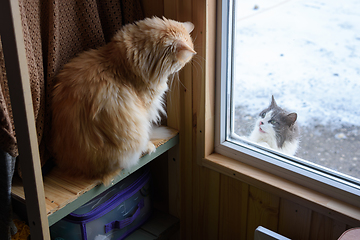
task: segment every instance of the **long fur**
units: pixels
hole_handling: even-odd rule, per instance
[[[150,140],[163,139],[169,139],[172,135],[171,131],[167,128],[160,126],[158,127],[153,127],[151,131],[150,138]]]
[[[259,115],[256,122],[253,130],[249,136],[248,140],[255,142],[266,147],[270,147],[271,148],[289,155],[295,155],[299,145],[299,131],[298,126],[296,121],[297,117],[297,113],[289,113],[283,109],[277,106],[274,97],[272,97],[272,101],[268,108],[264,109]]]
[[[136,164],[142,153],[155,151],[155,147],[150,141],[152,126],[160,120],[160,113],[165,113],[162,98],[164,94],[168,89],[168,76],[178,71],[189,61],[195,53],[190,33],[193,29],[193,24],[154,17],[126,25],[116,33],[111,42],[96,50],[92,50],[82,53],[65,65],[56,78],[56,83],[52,95],[52,149],[59,167],[71,175],[80,176],[105,182],[109,182],[122,168],[128,168]]]

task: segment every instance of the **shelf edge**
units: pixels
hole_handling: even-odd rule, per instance
[[[52,213],[49,213],[48,216],[49,226],[53,225],[67,215],[93,198],[100,194],[114,185],[132,173],[144,166],[148,163],[155,159],[162,154],[173,147],[178,144],[179,140],[179,133],[158,147],[155,152],[151,154],[147,154],[140,158],[139,163],[128,170],[123,169],[119,175],[115,178],[114,178],[109,186],[105,186],[104,184],[100,184],[89,190],[81,195],[76,199],[65,206]]]

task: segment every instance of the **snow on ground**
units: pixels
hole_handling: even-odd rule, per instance
[[[298,113],[298,120],[301,126],[309,126],[317,124],[328,125],[336,128],[341,125],[351,125],[360,126],[360,1],[356,0],[285,0],[275,0],[270,2],[266,0],[250,0],[246,1],[237,1],[238,9],[236,24],[235,59],[234,64],[235,68],[234,99],[235,106],[241,105],[245,106],[250,115],[256,115],[269,104],[273,94],[279,106]]]

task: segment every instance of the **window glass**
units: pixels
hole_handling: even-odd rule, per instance
[[[238,141],[245,143],[252,142],[258,146],[278,151],[283,151],[294,160],[313,163],[355,178],[360,178],[360,23],[360,0],[326,0],[321,1],[299,0],[286,1],[282,0],[240,0],[235,2],[233,29],[234,29],[233,44],[231,101],[232,101],[230,129]],[[277,106],[287,111],[275,110],[274,105],[269,108],[273,96]],[[297,145],[286,145],[290,150],[282,148],[285,143],[294,143],[294,139],[299,140]],[[264,135],[275,136],[276,146],[270,144],[273,139]],[[283,126],[294,127],[288,131],[282,130]],[[299,131],[297,136],[295,123]],[[291,148],[297,148],[295,152]]]

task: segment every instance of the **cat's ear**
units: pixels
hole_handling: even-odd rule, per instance
[[[290,126],[294,124],[297,119],[297,113],[291,113],[287,115],[287,124]]]
[[[183,24],[185,28],[188,32],[189,33],[191,33],[192,32],[194,28],[194,24],[190,22],[184,22]]]
[[[275,108],[273,107],[277,107],[277,106],[274,96],[272,94],[272,100],[270,106],[270,107]]]
[[[189,61],[196,53],[193,49],[192,47],[191,47],[183,41],[179,41],[176,46],[176,58],[181,62],[185,62],[185,63]]]

